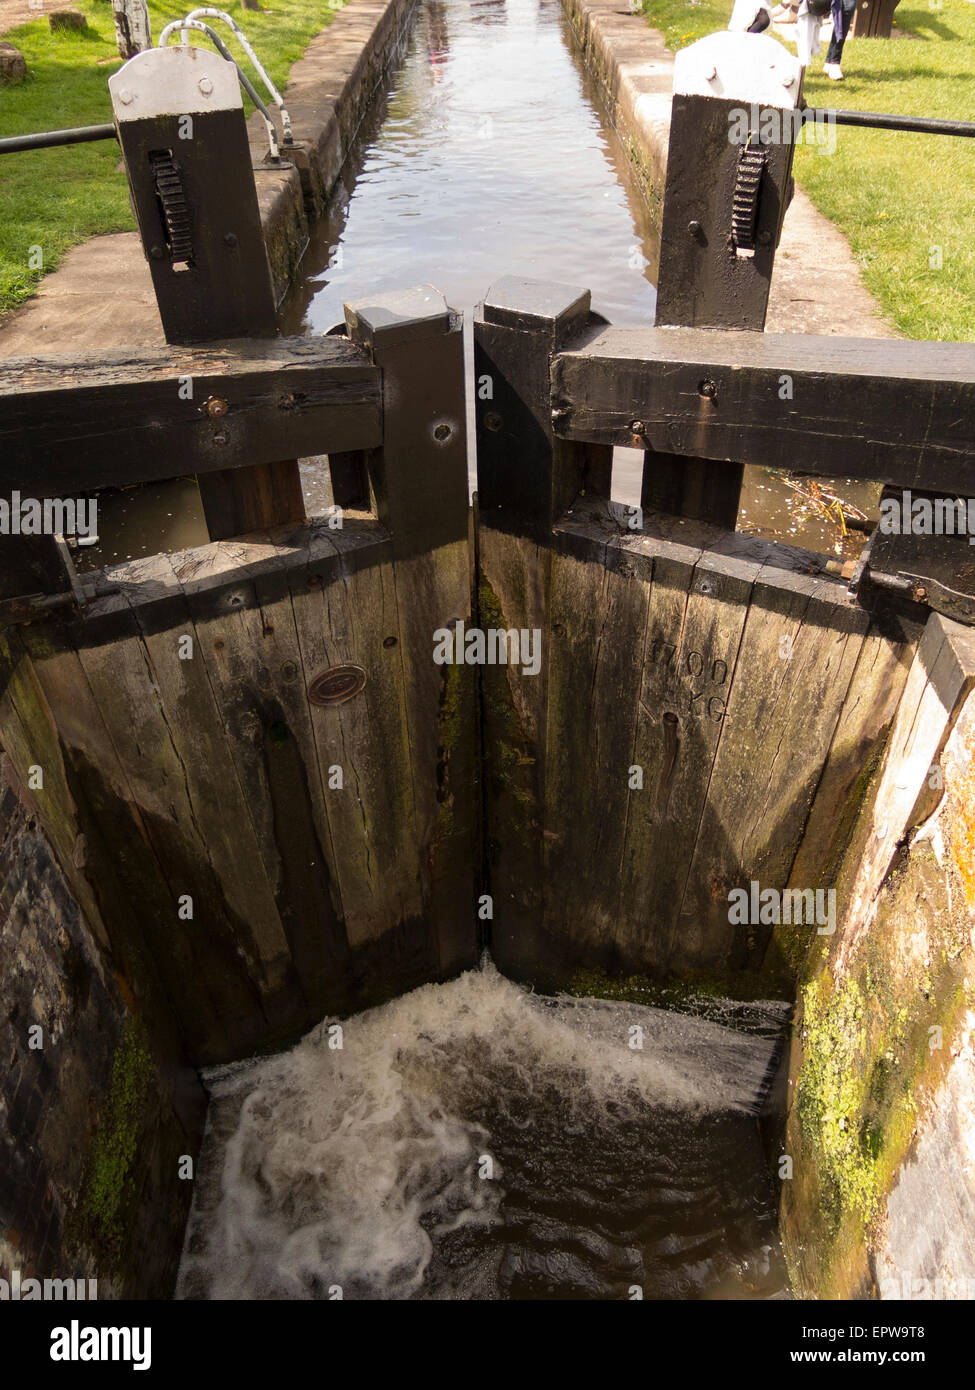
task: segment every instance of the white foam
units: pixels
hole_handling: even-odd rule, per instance
[[[437,1235],[461,1225],[488,1226],[498,1222],[505,1181],[496,1159],[492,1182],[479,1176],[479,1158],[491,1152],[491,1134],[469,1116],[483,1110],[484,1089],[508,1126],[531,1126],[532,1111],[556,1091],[568,1125],[637,1109],[754,1112],[774,1045],[706,1020],[627,1004],[537,996],[504,978],[487,962],[446,985],[431,985],[343,1022],[343,1049],[331,1048],[326,1020],[288,1053],[215,1069],[206,1076],[212,1094],[207,1140],[179,1278],[178,1296],[222,1298],[323,1298],[337,1285],[345,1296],[404,1298],[419,1294]],[[629,1047],[634,1023],[643,1029],[643,1050]]]

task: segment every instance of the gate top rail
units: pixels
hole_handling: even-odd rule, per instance
[[[581,345],[555,354],[551,372],[553,429],[560,438],[731,463],[736,460],[825,477],[849,477],[975,497],[975,344],[786,335],[724,329],[607,327]]]
[[[6,360],[0,370],[0,489],[29,489],[37,496],[78,495],[105,488],[241,468],[279,459],[372,448],[382,443],[381,369],[371,364],[366,353],[344,338],[243,339],[191,347],[174,346],[89,353],[81,362],[67,354]]]

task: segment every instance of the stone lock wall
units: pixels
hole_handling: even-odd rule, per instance
[[[28,793],[17,786],[6,755],[0,757],[0,1266],[0,1277],[9,1285],[16,1270],[22,1279],[96,1279],[98,1297],[167,1297],[172,1290],[192,1184],[178,1176],[181,1156],[196,1157],[205,1104],[196,1077],[159,1056],[159,1049],[75,901],[38,822]]]

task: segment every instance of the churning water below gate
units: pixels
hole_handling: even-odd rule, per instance
[[[712,1003],[711,1018],[695,1017],[632,1004],[539,996],[507,980],[488,962],[449,983],[425,987],[336,1025],[323,1022],[289,1052],[213,1069],[207,1077],[212,1099],[176,1296],[223,1299],[491,1299],[770,1298],[788,1296],[777,1227],[774,1169],[764,1151],[758,1118],[772,1075],[788,1005]]]

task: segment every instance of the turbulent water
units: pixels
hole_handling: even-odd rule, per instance
[[[448,984],[428,986],[336,1025],[326,1020],[289,1052],[211,1070],[208,1126],[180,1273],[179,1297],[220,1299],[492,1299],[763,1298],[783,1296],[785,1278],[775,1223],[775,1194],[756,1119],[769,1083],[785,1006],[763,1005],[751,1034],[709,1019],[628,1004],[538,996],[504,978],[488,963]]]

